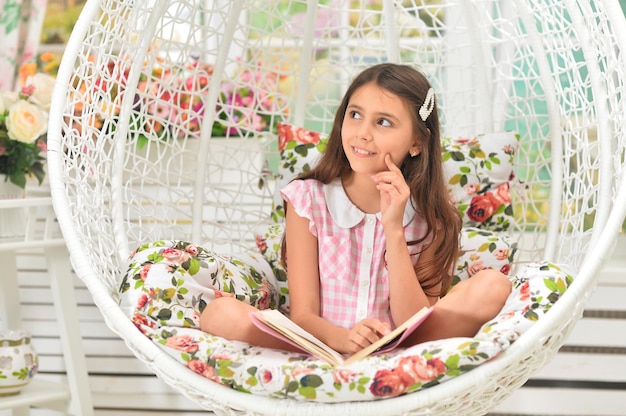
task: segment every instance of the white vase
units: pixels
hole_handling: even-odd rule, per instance
[[[31,336],[27,331],[19,330],[4,330],[0,332],[0,396],[14,395],[20,392],[20,390],[28,384],[37,372],[38,368],[38,357],[31,343]]]
[[[6,208],[0,208],[0,239],[8,239],[20,237],[24,237],[25,233],[26,219],[24,207],[8,207]],[[0,175],[0,200],[20,199],[25,198],[25,190],[14,184],[7,179],[6,175]]]

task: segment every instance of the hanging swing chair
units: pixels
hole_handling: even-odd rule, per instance
[[[48,171],[55,209],[76,273],[88,288],[109,326],[125,341],[134,354],[163,380],[205,408],[224,415],[387,414],[479,415],[487,413],[553,357],[580,316],[623,223],[626,210],[626,182],[623,169],[626,143],[626,24],[617,0],[450,0],[366,1],[88,0],[65,50],[53,97],[48,136]],[[288,310],[285,274],[275,253],[284,214],[276,190],[297,173],[308,168],[322,149],[339,99],[352,78],[363,69],[378,62],[406,63],[424,72],[436,91],[442,126],[444,160],[464,226],[456,278],[467,278],[477,263],[507,272],[515,287],[503,312],[471,339],[449,340],[370,358],[342,370],[330,369],[312,357],[231,342],[201,333],[196,325],[200,309],[215,296],[231,293],[254,304]],[[249,281],[246,289],[214,278],[238,273]]]

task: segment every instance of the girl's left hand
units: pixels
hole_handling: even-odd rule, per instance
[[[410,190],[399,168],[393,162],[390,155],[386,154],[384,160],[389,170],[377,173],[372,178],[380,192],[381,201],[380,206],[383,227],[393,224],[402,224],[403,217],[406,205],[410,195]]]

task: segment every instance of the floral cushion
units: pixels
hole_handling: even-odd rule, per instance
[[[463,280],[468,279],[479,271],[488,268],[498,270],[503,274],[508,276],[517,250],[517,243],[511,241],[510,237],[506,234],[474,227],[463,227],[461,231],[460,240],[460,253],[456,262],[451,287]]]
[[[514,219],[510,195],[511,183],[515,176],[513,166],[513,161],[518,142],[518,135],[508,132],[483,135],[469,138],[458,138],[454,139],[446,138],[442,140],[442,156],[445,170],[448,176],[449,190],[465,225],[488,229],[494,231],[504,231],[509,229]]]
[[[525,266],[512,278],[513,290],[500,314],[482,327],[474,338],[454,338],[424,343],[382,355],[375,355],[347,366],[333,367],[308,355],[258,347],[209,335],[198,329],[198,318],[207,302],[218,296],[233,296],[261,308],[277,306],[279,287],[272,287],[276,282],[268,263],[259,255],[224,256],[212,253],[199,246],[179,241],[158,241],[141,246],[132,254],[121,278],[120,298],[129,316],[140,330],[167,353],[195,372],[211,380],[244,392],[271,397],[328,402],[364,401],[396,396],[442,383],[467,372],[498,355],[547,312],[572,283],[572,277],[558,265],[547,263],[533,263]]]
[[[272,220],[277,223],[282,221],[285,215],[282,198],[279,191],[285,186],[296,176],[301,173],[309,171],[315,164],[319,156],[325,150],[327,139],[320,133],[290,124],[282,123],[277,123],[278,143],[278,148],[280,155],[280,159],[276,181],[272,211]]]

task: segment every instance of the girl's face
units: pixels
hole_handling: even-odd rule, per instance
[[[389,154],[395,165],[400,166],[402,162],[410,152],[417,153],[421,152],[421,147],[417,142],[417,137],[414,131],[410,112],[404,99],[380,87],[373,81],[358,88],[349,99],[341,131],[343,149],[347,157],[352,169],[355,173],[372,174],[388,169],[384,161],[385,155]]]

